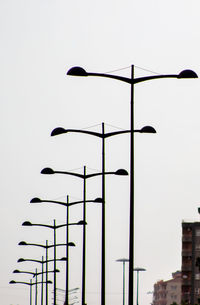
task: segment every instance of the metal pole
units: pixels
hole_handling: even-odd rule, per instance
[[[37,305],[37,270],[36,268],[35,275],[35,305]]]
[[[137,272],[137,291],[136,304],[138,305],[138,301],[139,289],[139,269]]]
[[[102,201],[103,199],[102,206],[102,268],[101,291],[101,305],[105,305],[105,141],[104,134],[105,132],[104,127],[104,123],[102,123]]]
[[[86,262],[86,258],[85,260],[86,252],[86,226],[84,223],[83,228],[83,260],[82,265],[83,263],[82,270],[82,305],[85,305],[85,276],[86,266],[85,268]],[[83,221],[86,223],[86,189],[86,177],[85,179],[86,173],[86,168],[84,165],[84,172],[83,189]]]
[[[123,305],[125,305],[125,261],[123,261]]]
[[[48,305],[48,240],[46,240],[46,305]]]
[[[68,293],[69,289],[69,283],[68,285],[69,276],[68,278],[69,270],[69,266],[68,261],[69,253],[68,249],[69,235],[68,229],[69,219],[69,205],[68,207],[69,201],[69,196],[67,196],[67,204],[66,221],[66,259],[67,257],[66,264],[66,290],[65,301],[65,305],[68,305],[69,301]]]
[[[44,267],[43,266],[44,258],[42,255],[42,272],[41,276],[42,274],[41,279],[41,283],[42,281],[41,286],[41,305],[43,305],[43,289],[44,275]]]
[[[30,280],[30,305],[32,305],[32,280]]]
[[[134,261],[134,85],[132,81],[131,86],[131,92],[130,121],[130,128],[131,132],[130,143],[130,221],[129,252],[129,305],[133,305],[133,293],[134,281],[133,277]],[[134,67],[132,64],[131,69],[131,79],[134,79]]]
[[[54,220],[54,305],[56,305],[56,220]]]

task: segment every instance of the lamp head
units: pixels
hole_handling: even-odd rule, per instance
[[[30,203],[38,203],[42,202],[40,198],[34,197],[35,198],[31,199]]]
[[[22,258],[20,258],[20,260],[19,258],[17,262],[24,262],[26,260]]]
[[[75,247],[75,244],[72,242],[70,242],[66,245],[68,246]]]
[[[198,76],[194,71],[187,69],[188,70],[184,70],[180,72],[177,78],[181,79],[184,78],[198,78]]]
[[[126,176],[128,175],[128,172],[124,169],[118,169],[115,173],[115,175]]]
[[[103,203],[103,199],[101,198],[96,198],[94,201],[94,202],[99,203]]]
[[[32,226],[32,223],[30,221],[26,221],[22,223],[22,226]]]
[[[68,69],[67,75],[76,76],[88,76],[88,74],[83,68],[76,66],[77,67],[72,67],[69,71]]]
[[[13,273],[20,273],[20,271],[18,270],[14,270]]]
[[[41,174],[54,174],[54,173],[53,169],[49,168],[44,168],[43,170],[42,168]]]
[[[16,281],[12,280],[8,283],[11,284],[16,284]]]
[[[67,258],[65,257],[63,257],[59,260],[63,261],[67,261]]]
[[[28,244],[24,241],[22,241],[17,244],[19,245],[26,245]]]
[[[56,128],[51,132],[51,136],[54,136],[59,135],[67,132],[66,131],[65,129],[61,127],[58,127]]]
[[[87,225],[87,222],[83,220],[81,220],[76,224],[79,225]]]
[[[143,126],[145,127],[141,128],[140,132],[143,133],[156,133],[156,130],[151,126]]]

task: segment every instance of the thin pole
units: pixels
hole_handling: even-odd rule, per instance
[[[104,134],[105,132],[104,127],[104,123],[102,123],[102,201],[103,199],[102,206],[102,268],[101,291],[101,305],[105,305],[105,141]]]
[[[32,305],[32,280],[30,280],[30,305]]]
[[[138,305],[138,301],[139,291],[139,269],[137,272],[137,291],[136,304]]]
[[[44,266],[43,265],[44,259],[43,255],[42,258],[42,272],[41,276],[42,274],[41,280],[42,284],[41,282],[41,305],[43,305],[43,289],[44,275]]]
[[[123,305],[125,305],[125,261],[123,261]]]
[[[56,305],[56,220],[54,220],[54,305]]]
[[[67,257],[66,264],[66,292],[65,301],[65,305],[68,305],[69,301],[68,293],[69,289],[69,285],[68,280],[69,282],[69,275],[68,277],[69,271],[69,265],[68,261],[69,253],[68,249],[69,235],[68,227],[69,221],[69,205],[68,207],[69,201],[69,196],[67,196],[67,203],[66,220],[66,225],[67,223],[66,228],[66,259]]]
[[[86,254],[86,226],[84,223],[83,228],[83,260],[82,265],[83,263],[82,270],[82,305],[85,305],[85,282],[86,264],[86,258],[85,260]],[[86,168],[84,165],[84,171],[83,188],[83,220],[86,224],[86,177],[85,179],[86,173]]]
[[[48,305],[48,240],[46,240],[46,305]]]
[[[134,261],[134,85],[132,81],[131,86],[131,91],[130,120],[130,128],[131,132],[130,143],[130,222],[129,251],[129,305],[133,305],[133,291],[134,281],[133,277]],[[131,69],[131,79],[134,79],[134,67],[132,64]]]
[[[35,305],[37,305],[37,270],[36,268],[35,275]]]

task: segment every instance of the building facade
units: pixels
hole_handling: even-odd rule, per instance
[[[200,222],[183,222],[182,225],[182,299],[183,303],[192,305],[200,303]]]
[[[172,273],[172,279],[165,281],[161,280],[154,284],[153,303],[153,305],[170,305],[174,303],[180,305],[181,303],[182,280],[181,271],[176,271],[178,272]]]

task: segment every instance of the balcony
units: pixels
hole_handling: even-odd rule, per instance
[[[192,249],[186,249],[188,250],[183,250],[182,252],[182,256],[191,256],[192,254]]]
[[[186,235],[182,237],[182,242],[192,242],[192,235]]]

